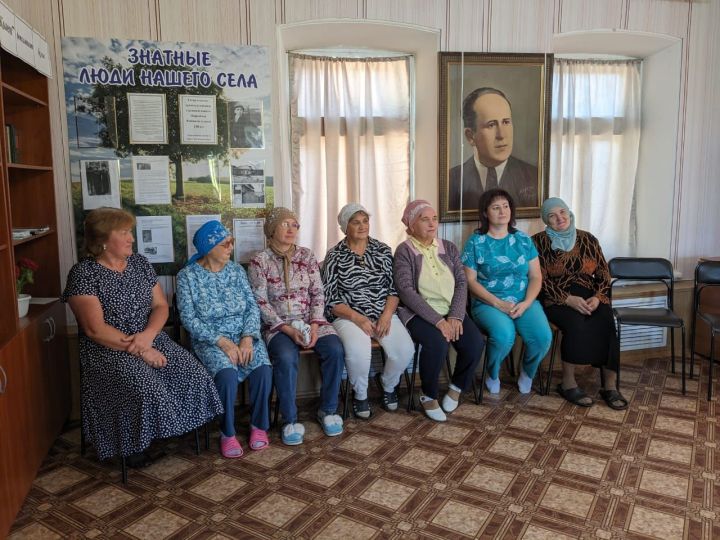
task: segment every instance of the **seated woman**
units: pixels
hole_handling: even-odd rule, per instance
[[[62,300],[69,303],[79,323],[79,352],[83,373],[83,430],[95,447],[99,458],[104,459],[117,455],[133,457],[136,465],[142,465],[142,453],[154,439],[181,435],[202,425],[223,411],[216,389],[208,373],[190,353],[171,340],[162,330],[168,316],[168,305],[151,264],[143,256],[132,253],[134,217],[121,209],[100,208],[90,212],[85,219],[85,247],[89,256],[76,264],[70,271]]]
[[[601,377],[604,381],[604,388],[600,390],[600,395],[611,408],[619,410],[627,408],[628,402],[616,389],[616,378],[619,367],[615,325],[607,294],[610,286],[610,276],[608,266],[597,239],[588,232],[576,229],[574,215],[561,198],[549,198],[542,204],[542,218],[547,226],[546,230],[533,236],[538,252],[543,277],[542,298],[548,319],[562,330],[561,354],[563,370],[563,380],[556,390],[566,399],[574,404],[587,407],[592,405],[593,401],[577,384],[574,374],[576,365],[590,365],[601,368]]]
[[[295,244],[299,226],[296,214],[287,208],[275,207],[266,218],[264,229],[270,247],[255,256],[249,266],[249,279],[261,313],[262,327],[274,373],[274,383],[277,391],[283,423],[281,434],[283,443],[289,445],[302,444],[304,435],[304,426],[297,422],[296,385],[300,349],[314,349],[320,359],[322,385],[317,419],[327,436],[337,436],[343,432],[343,420],[336,412],[344,359],[343,347],[333,328],[323,316],[325,302],[318,264],[311,251]]]
[[[511,196],[503,189],[492,189],[483,193],[479,201],[480,226],[467,241],[462,256],[470,292],[472,296],[471,311],[473,318],[489,337],[487,389],[492,393],[498,393],[500,389],[499,373],[502,362],[512,349],[517,331],[525,342],[526,348],[518,383],[519,391],[524,394],[529,393],[538,367],[551,345],[552,334],[542,307],[536,299],[541,287],[542,277],[536,249],[530,237],[515,228],[515,204]]]
[[[426,200],[414,200],[406,206],[402,219],[410,238],[398,246],[395,253],[394,268],[395,285],[402,305],[398,309],[399,316],[406,326],[413,340],[421,346],[419,364],[422,392],[420,401],[426,415],[433,420],[442,422],[447,419],[445,413],[454,411],[458,406],[461,393],[469,387],[484,346],[484,339],[476,326],[466,315],[467,290],[465,277],[457,248],[452,242],[436,239],[438,224],[437,213]],[[442,409],[438,404],[439,376],[451,343],[457,352],[457,359],[448,390],[442,401]]]
[[[243,268],[230,259],[233,249],[233,238],[219,221],[213,220],[204,224],[194,235],[193,242],[197,252],[177,275],[177,299],[182,323],[191,336],[193,350],[213,377],[225,410],[221,423],[220,450],[225,458],[236,458],[243,455],[243,449],[235,435],[234,408],[239,383],[248,380],[251,406],[249,445],[252,450],[262,450],[268,447],[269,411],[268,405],[272,384],[272,372],[265,345],[260,336],[260,313]]]
[[[394,286],[392,271],[392,253],[389,247],[369,236],[369,212],[359,203],[352,203],[343,207],[338,216],[338,223],[346,237],[327,252],[323,267],[323,280],[325,288],[326,311],[343,344],[349,380],[354,390],[353,409],[355,416],[365,420],[372,416],[367,394],[371,354],[371,338],[375,338],[387,353],[387,360],[382,373],[375,374],[378,385],[383,389],[382,406],[385,410],[394,411],[399,407],[396,387],[404,370],[411,361],[414,353],[414,345],[407,331],[395,313],[399,301]]]

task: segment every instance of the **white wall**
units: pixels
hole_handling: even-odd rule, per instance
[[[55,113],[52,126],[61,245],[63,270],[69,269],[75,253],[69,196],[69,171],[63,109],[64,95],[61,73],[60,37],[65,36],[117,37],[265,45],[275,49],[276,25],[306,20],[328,18],[373,19],[413,24],[440,29],[441,50],[491,52],[547,52],[554,34],[576,30],[615,28],[662,33],[682,38],[682,64],[678,134],[675,150],[674,210],[670,254],[677,267],[688,277],[698,256],[720,255],[720,184],[720,52],[720,2],[711,0],[290,0],[4,0],[7,4],[46,37],[52,49],[56,77],[51,84],[50,104]],[[457,225],[444,226],[446,235],[459,242],[463,233]],[[418,185],[418,194],[435,193],[435,186]],[[531,232],[541,228],[535,219],[522,225]],[[430,120],[431,129],[437,129],[435,119]]]

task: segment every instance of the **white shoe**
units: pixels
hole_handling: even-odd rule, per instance
[[[497,379],[493,379],[488,376],[485,381],[486,387],[491,394],[498,394],[500,390],[500,382],[499,378]]]
[[[430,409],[426,408],[426,404],[434,403],[437,404],[437,401],[433,399],[426,399],[424,402],[421,398],[421,404],[425,413],[428,418],[437,422],[444,422],[448,419],[442,408],[438,407]]]
[[[450,413],[457,409],[459,404],[459,400],[454,399],[447,393],[442,400],[441,407],[446,413]]]
[[[522,369],[518,379],[518,389],[521,394],[527,394],[531,392],[533,379],[528,376]]]

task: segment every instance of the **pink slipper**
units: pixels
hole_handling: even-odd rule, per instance
[[[266,449],[269,445],[269,441],[268,437],[267,432],[258,428],[251,427],[249,441],[250,449],[256,451],[260,451]]]
[[[220,443],[220,447],[221,453],[224,457],[229,459],[240,458],[243,454],[243,450],[241,445],[235,436],[230,437],[226,437],[221,435]]]

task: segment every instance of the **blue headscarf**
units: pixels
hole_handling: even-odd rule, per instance
[[[551,248],[555,250],[559,250],[567,252],[572,250],[575,244],[577,235],[575,224],[575,219],[574,215],[565,202],[560,198],[555,197],[546,199],[543,203],[541,209],[541,215],[543,222],[547,225],[545,230],[551,241]],[[561,207],[568,211],[570,219],[570,226],[564,231],[555,231],[549,226],[548,219],[548,215],[553,208]]]
[[[193,237],[193,244],[198,252],[189,259],[187,264],[190,264],[207,255],[211,250],[225,239],[230,236],[229,232],[218,220],[211,220],[202,225],[195,233]]]

